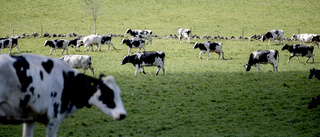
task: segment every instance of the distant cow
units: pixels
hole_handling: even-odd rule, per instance
[[[66,62],[70,65],[71,65],[71,67],[78,69],[82,68],[83,69],[83,73],[85,74],[87,69],[91,68],[90,69],[92,72],[94,76],[94,68],[93,70],[92,65],[91,56],[87,55],[66,55],[60,58],[60,59],[65,61]]]
[[[144,52],[139,52],[133,55],[129,56],[125,56],[121,64],[122,65],[126,64],[127,63],[132,63],[136,68],[135,74],[136,76],[139,69],[140,68],[141,68],[143,73],[146,74],[144,70],[144,67],[147,66],[156,66],[158,67],[158,71],[156,73],[157,76],[161,68],[163,72],[163,76],[165,74],[165,70],[164,63],[165,53],[161,51],[146,51]]]
[[[18,50],[19,53],[18,39],[16,38],[3,38],[1,39],[0,40],[0,47],[2,51],[0,52],[3,53],[3,49],[5,48],[9,48],[9,54],[11,54],[12,48],[16,47]]]
[[[133,39],[131,40],[127,39],[123,39],[121,43],[121,44],[125,44],[127,45],[129,49],[128,51],[128,55],[130,55],[131,49],[134,48],[138,48],[140,49],[136,52],[139,52],[141,49],[142,47],[145,52],[145,40],[141,39],[139,40]]]
[[[45,46],[49,45],[47,46],[51,47],[50,54],[51,55],[53,49],[55,53],[56,56],[56,50],[54,49],[62,49],[64,50],[60,53],[63,54],[63,53],[66,49],[66,53],[68,56],[68,41],[63,39],[57,39],[55,40],[51,40],[53,41],[46,40],[44,46]]]
[[[152,31],[150,30],[135,30],[127,29],[126,33],[124,34],[130,34],[133,38],[134,39],[138,39],[143,38],[148,40],[147,45],[150,41],[150,44],[152,44]]]
[[[298,44],[292,45],[284,44],[283,48],[281,49],[283,50],[287,50],[291,53],[291,57],[290,55],[288,62],[289,63],[291,58],[295,56],[296,56],[300,64],[300,62],[299,57],[297,56],[307,57],[309,58],[305,61],[308,62],[308,61],[311,57],[313,62],[314,62],[313,52],[314,48],[313,46],[306,46]]]
[[[178,28],[177,31],[178,29],[178,33],[179,43],[181,43],[181,39],[184,37],[188,39],[188,43],[190,43],[191,31],[192,30],[188,29]]]
[[[278,71],[277,59],[279,54],[280,53],[276,50],[259,50],[251,53],[249,59],[248,64],[244,65],[244,66],[246,69],[246,71],[250,71],[252,65],[257,67],[257,71],[261,71],[259,65],[260,64],[269,64],[273,65],[273,71]],[[279,59],[278,62],[279,64]]]
[[[316,34],[297,34],[299,35],[293,34],[293,37],[292,35],[291,40],[296,40],[300,41],[300,44],[305,45],[307,45],[304,43],[313,43],[315,47],[316,44],[319,48],[319,44],[318,42],[319,38],[317,38],[317,36],[320,37]]]
[[[263,39],[263,43],[267,38],[269,41],[268,45],[270,45],[270,40],[272,39],[276,45],[275,39],[276,40],[279,40],[279,45],[283,40],[284,31],[282,30],[272,30],[268,31],[265,35],[263,35],[262,41]]]
[[[96,45],[96,50],[94,51],[97,51],[98,47],[100,47],[99,51],[101,51],[101,48],[103,44],[108,44],[108,51],[110,47],[111,44],[113,48],[114,50],[115,48],[113,44],[114,43],[111,43],[111,36],[106,36],[94,35],[90,35],[85,37],[84,37],[77,41],[77,46],[75,47],[78,47],[80,52],[80,48],[79,48],[82,44],[86,49],[86,50],[90,50],[90,48],[90,46],[93,52],[93,47],[91,46]],[[88,47],[89,49],[87,49]]]
[[[46,132],[46,137],[53,137],[57,136],[58,129],[63,120],[78,109],[85,107],[89,108],[93,105],[115,120],[123,120],[126,116],[126,112],[123,106],[120,95],[120,89],[112,76],[105,77],[101,75],[99,80],[86,75],[82,74],[63,61],[53,58],[28,54],[24,54],[20,56],[0,55],[0,123],[9,124],[19,124],[23,123],[23,136],[33,136],[33,129],[36,122],[42,123],[47,127]]]
[[[209,41],[205,41],[207,42],[199,43],[196,42],[193,48],[194,49],[198,48],[202,51],[199,54],[199,58],[202,59],[201,54],[203,53],[207,53],[207,60],[209,60],[209,52],[214,52],[218,54],[219,54],[218,59],[220,58],[220,54],[222,54],[222,59],[224,59],[224,52],[222,50],[222,43],[213,42]]]

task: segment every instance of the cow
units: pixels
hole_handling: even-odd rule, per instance
[[[51,40],[53,41],[47,40],[45,41],[44,46],[45,46],[49,45],[47,46],[51,47],[50,54],[51,55],[53,49],[54,51],[56,56],[56,50],[54,49],[62,49],[64,50],[60,53],[63,54],[63,53],[66,49],[66,55],[68,55],[68,41],[64,39],[57,39],[55,40]]]
[[[316,96],[318,97],[312,97],[311,101],[308,106],[308,110],[309,109],[317,108],[320,103],[320,95]]]
[[[314,48],[313,46],[308,46],[297,44],[292,45],[284,44],[283,48],[281,49],[283,50],[287,50],[291,53],[291,57],[290,55],[288,62],[289,63],[291,58],[295,56],[297,57],[299,64],[300,62],[299,57],[297,56],[307,57],[309,58],[305,61],[308,62],[308,61],[311,57],[313,62],[314,62],[313,52]]]
[[[152,31],[150,30],[135,30],[127,29],[126,33],[124,34],[130,34],[133,38],[134,39],[139,39],[143,38],[148,40],[147,45],[150,41],[151,46],[152,44]]]
[[[222,50],[222,43],[207,41],[206,42],[200,43],[198,43],[196,42],[193,48],[194,49],[198,48],[202,51],[199,54],[199,58],[202,59],[201,54],[203,53],[207,53],[207,60],[209,60],[209,52],[214,52],[218,54],[219,54],[218,59],[220,58],[220,54],[222,54],[222,59],[224,59],[224,52]]]
[[[178,28],[177,31],[178,29],[178,33],[179,43],[181,43],[181,39],[184,37],[186,37],[188,39],[188,43],[190,44],[191,30],[189,29]]]
[[[128,51],[128,55],[130,55],[131,49],[134,48],[139,48],[137,52],[139,52],[141,49],[142,47],[145,52],[145,40],[141,39],[137,40],[137,39],[128,40],[130,39],[123,39],[121,43],[121,45],[124,44],[126,44],[129,49]]]
[[[320,79],[320,70],[318,70],[314,68],[312,69],[310,69],[310,73],[308,79],[311,79],[316,77],[319,81]]]
[[[84,45],[85,48],[89,48],[89,49],[86,49],[87,51],[91,49],[90,48],[91,47],[93,52],[93,48],[92,46],[95,45],[96,45],[96,50],[94,51],[97,51],[98,47],[100,47],[99,51],[101,51],[101,48],[103,44],[108,44],[108,51],[110,47],[111,44],[113,48],[114,50],[115,48],[113,44],[114,43],[111,43],[111,36],[106,36],[94,35],[90,35],[85,37],[84,37],[77,41],[77,46],[75,47],[78,47],[80,52],[80,46],[83,45]]]
[[[2,38],[0,41],[0,47],[2,51],[0,52],[3,53],[4,48],[9,48],[9,54],[11,54],[12,48],[16,47],[18,50],[19,53],[18,39],[16,38]]]
[[[68,63],[71,67],[78,69],[82,68],[83,69],[83,73],[85,74],[87,69],[91,68],[90,69],[92,72],[94,76],[94,68],[92,68],[92,65],[91,56],[87,55],[66,55],[60,58],[59,59],[63,60]]]
[[[127,63],[131,63],[136,67],[135,76],[136,76],[139,69],[140,67],[142,71],[142,72],[147,75],[144,70],[144,67],[147,66],[156,66],[158,67],[158,71],[156,73],[157,76],[161,68],[163,72],[163,75],[165,75],[165,70],[164,63],[165,53],[161,51],[146,51],[144,52],[140,52],[136,53],[133,55],[129,56],[125,56],[122,61],[121,65],[123,65]]]
[[[319,49],[319,43],[317,42],[320,42],[316,40],[320,38],[317,38],[317,36],[320,37],[316,34],[297,34],[299,35],[293,34],[293,37],[292,35],[291,40],[296,40],[300,41],[300,46],[301,44],[303,45],[307,45],[304,43],[311,43],[315,44],[313,46],[317,45]]]
[[[253,66],[257,67],[257,71],[261,71],[259,65],[260,64],[269,64],[273,65],[273,71],[278,71],[277,58],[278,58],[278,62],[279,64],[279,60],[278,55],[279,57],[279,52],[276,50],[259,50],[251,53],[249,59],[248,63],[245,65],[244,66],[246,69],[246,71],[250,71],[251,67],[252,66]]]
[[[267,39],[269,40],[268,46],[269,44],[270,46],[270,40],[272,39],[276,45],[277,45],[275,41],[275,40],[279,40],[279,44],[284,41],[283,40],[284,31],[282,30],[274,30],[276,29],[268,31],[266,34],[264,34],[262,38],[263,42]]]
[[[80,37],[69,41],[68,46],[72,45],[73,47],[74,45],[74,49],[77,45],[78,40],[80,40]]]
[[[104,75],[100,75],[99,79],[94,78],[81,73],[71,67],[66,62],[53,58],[28,54],[24,54],[17,56],[11,56],[7,54],[5,55],[0,55],[0,122],[4,124],[23,124],[23,136],[33,136],[33,130],[36,121],[45,125],[46,125],[46,136],[51,137],[57,136],[59,126],[65,118],[77,110],[86,107],[90,108],[92,104],[115,120],[121,120],[125,118],[127,114],[124,108],[120,95],[120,89],[112,76],[105,77]]]

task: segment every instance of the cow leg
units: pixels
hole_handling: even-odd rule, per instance
[[[159,72],[161,68],[162,67],[158,66],[158,70],[157,70],[156,74],[157,76]]]
[[[137,63],[136,67],[135,76],[137,75],[139,69],[139,65]]]
[[[207,60],[209,60],[209,51],[207,51]]]
[[[202,59],[201,54],[203,53],[202,50],[199,54],[199,58]]]
[[[11,54],[12,49],[13,48],[9,47],[9,54]]]
[[[19,50],[19,46],[17,44],[16,47],[18,50],[19,53],[20,51]]]
[[[299,64],[300,62],[299,58],[300,57],[296,56],[298,60]]]
[[[277,44],[274,39],[272,39],[275,44],[276,46]],[[280,42],[279,43],[280,45]]]
[[[218,55],[219,55],[217,59],[219,59],[221,54],[222,53],[218,53]]]
[[[190,45],[190,37],[188,37],[188,42]]]
[[[99,44],[99,47],[100,45],[99,51],[101,51],[102,45],[103,44]],[[98,45],[97,47],[96,51],[98,49]],[[108,48],[109,50],[109,47]]]
[[[259,64],[256,64],[257,70],[258,72],[261,71]]]
[[[163,73],[164,76],[165,74],[165,68],[163,64],[161,66]]]
[[[225,52],[221,51],[222,55],[222,59],[226,59],[224,57],[224,53]]]
[[[60,120],[58,120],[54,122],[49,122],[48,126],[47,124],[46,132],[46,136],[49,137],[56,137],[57,135],[58,129],[61,123]]]
[[[149,37],[150,45],[152,45],[152,39],[150,38]]]
[[[181,43],[181,36],[178,37],[179,39],[178,43]]]
[[[141,67],[142,72],[146,75],[147,75],[144,70],[144,67]]]
[[[91,64],[89,67],[93,74],[94,76],[94,68],[92,68]]]
[[[21,136],[26,137],[32,137],[33,135],[33,131],[35,124],[34,122],[30,123],[23,123],[23,135]]]
[[[66,50],[64,48],[61,53],[62,56],[64,54],[62,53]]]

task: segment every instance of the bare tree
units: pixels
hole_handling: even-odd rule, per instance
[[[100,12],[101,0],[82,0],[83,8],[83,9],[87,14],[92,16],[93,17],[94,25],[94,34],[96,34],[96,22],[98,15]]]

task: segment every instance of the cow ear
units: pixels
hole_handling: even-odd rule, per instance
[[[100,74],[99,79],[99,80],[103,81],[103,80],[106,76],[104,74]]]

